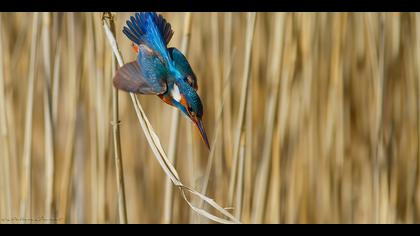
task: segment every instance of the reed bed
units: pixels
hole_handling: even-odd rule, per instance
[[[120,30],[132,13],[114,13],[112,21],[99,13],[0,13],[0,223],[207,223],[222,222],[263,223],[420,223],[420,15],[416,13],[178,13],[164,12],[164,17],[171,23],[175,33],[170,45],[178,48],[185,53],[198,78],[198,92],[204,104],[204,122],[212,150],[206,148],[193,124],[176,110],[163,103],[155,96],[131,95],[113,90],[112,78],[122,59],[126,62],[136,59],[129,41]],[[110,46],[109,35],[114,33],[120,56]],[[188,189],[178,186],[183,185],[201,195],[191,194]],[[104,19],[110,32],[104,28]]]

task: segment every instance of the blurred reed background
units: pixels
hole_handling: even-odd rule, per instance
[[[170,45],[187,50],[187,57],[198,78],[199,93],[204,103],[204,122],[213,150],[209,153],[191,122],[180,115],[178,130],[172,129],[173,109],[154,96],[138,97],[163,146],[173,160],[181,179],[186,185],[204,193],[245,223],[420,223],[420,14],[404,13],[257,13],[254,32],[249,31],[249,13],[161,13],[171,23],[175,33]],[[44,218],[38,223],[119,223],[118,203],[112,132],[112,79],[115,69],[112,51],[105,35],[100,13],[0,13],[0,209],[1,223],[20,223],[23,218]],[[152,153],[138,122],[128,93],[119,92],[121,151],[124,172],[128,223],[212,223],[191,210],[177,189],[172,187]],[[118,44],[126,62],[136,59],[129,41],[120,31],[131,13],[117,13],[115,20]],[[189,19],[191,24],[190,35],[185,30]],[[182,46],[183,37],[188,37],[187,46]],[[247,59],[247,47],[252,51]]]

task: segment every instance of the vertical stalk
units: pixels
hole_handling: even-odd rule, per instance
[[[248,89],[251,67],[251,52],[254,36],[256,16],[256,12],[248,14],[248,21],[246,39],[246,44],[244,61],[243,82],[239,109],[239,113],[237,124],[234,150],[232,170],[229,183],[229,187],[228,204],[232,205],[233,201],[234,193],[237,168],[239,153],[240,140],[243,127],[248,94]]]
[[[232,160],[232,105],[232,97],[231,80],[232,82],[231,73],[231,65],[233,62],[232,56],[233,50],[232,50],[233,18],[233,12],[228,12],[230,13],[225,13],[224,34],[224,39],[223,52],[224,56],[223,73],[223,85],[225,86],[228,80],[230,85],[225,88],[221,88],[224,90],[228,89],[226,98],[225,107],[223,110],[223,127],[224,131],[223,140],[224,152],[225,160]]]
[[[118,194],[118,206],[119,220],[121,224],[126,224],[127,222],[126,203],[125,198],[124,175],[123,168],[123,164],[121,152],[120,130],[119,125],[120,125],[118,109],[118,91],[114,86],[112,89],[112,99],[113,119],[112,123],[113,131],[114,156],[116,171]],[[110,25],[111,32],[115,35],[115,29],[114,16],[110,13],[108,13],[108,17]],[[114,68],[119,67],[116,61],[115,56],[113,56]]]
[[[96,70],[97,67],[95,59],[96,52],[95,51],[95,47],[88,47],[89,53],[88,63],[96,69],[93,70],[89,70],[88,76],[90,79],[88,80],[89,94],[89,137],[90,141],[89,142],[91,147],[90,150],[90,158],[91,156],[90,165],[90,184],[92,189],[97,188],[98,178],[98,171],[97,167],[98,155],[98,144],[97,135],[96,118],[95,99],[97,96],[98,90],[96,87],[96,77],[97,75]],[[98,222],[98,212],[97,207],[98,191],[91,191],[90,201],[91,205],[90,210],[90,223],[94,224]],[[87,33],[88,39],[96,45],[97,43],[96,37],[94,37],[94,18],[98,16],[95,14],[90,14],[87,23]]]
[[[4,209],[5,213],[3,214],[0,213],[0,217],[6,216],[9,219],[12,215],[12,206],[13,208],[12,199],[11,166],[10,158],[9,141],[10,137],[8,132],[7,121],[7,116],[5,86],[5,80],[4,65],[3,56],[7,54],[3,50],[3,15],[0,15],[0,79],[0,145],[3,149],[3,153],[1,153],[3,162],[0,163],[3,167],[2,173],[3,177],[2,179],[4,187],[3,193],[4,193],[2,202]]]
[[[74,167],[74,152],[76,128],[77,104],[79,97],[79,80],[77,76],[78,69],[77,64],[77,53],[75,29],[75,13],[68,13],[66,21],[67,20],[68,54],[68,68],[69,73],[68,78],[68,92],[70,99],[66,101],[66,109],[68,109],[66,120],[66,132],[65,138],[63,171],[60,189],[60,217],[63,217],[65,223],[71,222],[70,215],[70,199],[72,191],[72,175]]]
[[[44,60],[44,67],[45,73],[44,82],[43,99],[44,109],[45,149],[45,168],[46,172],[45,177],[46,190],[45,207],[45,214],[46,218],[51,219],[52,217],[53,209],[54,177],[54,146],[53,139],[54,141],[53,131],[51,101],[50,89],[51,87],[51,68],[50,45],[50,33],[49,29],[51,24],[50,23],[50,13],[43,13],[42,44],[43,48]]]
[[[20,210],[20,214],[21,218],[30,217],[31,211],[31,196],[32,192],[31,179],[31,160],[32,162],[31,154],[32,134],[33,116],[34,94],[34,87],[36,76],[36,64],[38,36],[38,31],[39,13],[33,13],[31,46],[30,59],[28,80],[28,84],[26,106],[24,138],[23,151],[23,173],[21,186],[22,190],[21,195]]]
[[[279,99],[280,81],[280,71],[281,61],[283,37],[282,37],[284,25],[284,14],[277,13],[275,27],[273,36],[274,40],[272,46],[272,54],[270,71],[268,84],[271,91],[269,95],[267,106],[267,117],[265,129],[264,144],[262,155],[262,159],[260,163],[256,178],[256,182],[254,196],[253,223],[261,223],[266,201],[266,196],[271,156],[273,135],[274,131],[274,123],[276,115],[277,104]]]

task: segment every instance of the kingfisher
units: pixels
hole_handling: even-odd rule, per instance
[[[151,94],[156,95],[166,103],[179,109],[192,121],[199,130],[202,138],[208,148],[210,147],[204,127],[202,119],[203,115],[203,106],[200,98],[197,92],[198,88],[196,76],[191,67],[188,61],[181,51],[174,47],[167,47],[174,33],[171,26],[162,15],[159,15],[154,12],[142,12],[137,13],[128,20],[122,31],[126,36],[132,42],[132,46],[137,55],[136,60],[128,63],[119,68],[112,82],[116,88],[127,92],[143,94]]]

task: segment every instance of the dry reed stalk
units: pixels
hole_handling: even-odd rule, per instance
[[[237,176],[237,166],[239,155],[239,150],[241,134],[243,131],[243,127],[248,94],[248,88],[250,75],[251,65],[251,56],[255,27],[256,13],[248,13],[248,18],[246,36],[245,40],[246,44],[244,62],[243,79],[242,77],[243,82],[241,92],[239,110],[239,114],[237,123],[235,140],[235,144],[233,152],[233,161],[232,170],[230,178],[229,185],[228,204],[232,205],[233,201],[235,185],[235,181]]]
[[[98,90],[96,87],[97,75],[96,75],[95,47],[89,47],[88,59],[88,63],[95,68],[95,70],[89,70],[88,78],[93,78],[88,80],[89,102],[89,135],[89,142],[91,147],[90,150],[90,155],[91,159],[90,164],[90,183],[91,189],[96,188],[98,182],[97,177],[98,177],[97,168],[98,154],[97,145],[97,134],[96,119],[97,115],[95,100],[97,96]],[[97,198],[98,200],[97,191],[91,191],[90,204],[90,223],[97,223],[98,221]],[[87,21],[87,37],[90,42],[96,42],[93,31],[94,19],[95,15],[91,14]]]
[[[273,24],[275,28],[273,32],[273,39],[271,61],[269,78],[268,87],[271,88],[268,100],[266,112],[267,113],[267,117],[265,129],[264,144],[262,158],[257,172],[254,196],[253,223],[262,223],[266,205],[266,197],[271,156],[272,143],[274,130],[274,123],[277,111],[280,86],[280,74],[283,37],[284,25],[284,14],[277,13],[276,18],[276,24]]]
[[[72,177],[74,166],[74,155],[75,133],[77,109],[77,103],[79,98],[78,93],[79,95],[79,81],[76,72],[78,71],[76,54],[77,52],[76,45],[75,22],[75,13],[69,13],[67,19],[68,57],[68,64],[69,68],[68,73],[68,93],[70,98],[65,105],[67,106],[68,111],[66,119],[66,133],[65,138],[63,170],[60,188],[60,200],[59,215],[63,218],[65,223],[69,223],[71,221],[70,216],[71,205],[70,203],[72,191]]]
[[[189,123],[185,126],[186,138],[186,156],[185,161],[187,173],[186,182],[193,188],[195,188],[195,172],[194,170],[196,166],[196,161],[194,161],[194,156],[198,156],[197,153],[198,148],[194,148],[194,142],[198,139],[193,139],[193,128],[191,123]],[[193,210],[191,209],[189,213],[189,221],[190,223],[194,223],[197,218],[196,218]],[[192,203],[193,205],[197,205],[197,201],[194,199]],[[184,121],[188,121],[185,118]]]
[[[405,79],[404,86],[406,92],[405,97],[408,102],[403,104],[401,107],[405,110],[410,110],[410,116],[403,116],[404,124],[402,127],[404,133],[409,133],[408,135],[402,138],[403,142],[401,149],[408,153],[404,156],[404,175],[406,186],[403,211],[405,211],[404,218],[405,223],[417,223],[416,219],[418,214],[414,211],[413,202],[415,202],[416,195],[415,194],[417,186],[416,182],[418,173],[417,166],[418,159],[417,156],[417,142],[413,142],[418,135],[413,132],[406,132],[417,128],[417,120],[415,117],[414,109],[414,104],[419,105],[411,101],[418,101],[416,93],[417,82],[416,81],[416,58],[414,54],[416,52],[410,47],[404,47],[401,50],[402,59],[400,62],[404,72],[402,77]],[[400,13],[402,22],[401,29],[403,37],[401,39],[402,45],[411,45],[416,39],[415,30],[410,29],[406,26],[411,24],[413,17],[405,13]],[[388,177],[384,173],[381,182],[383,187],[381,194],[386,191]],[[389,207],[386,206],[387,202],[383,204],[383,206],[389,216]],[[384,76],[385,79],[384,84],[390,84],[388,80],[389,76]],[[384,97],[387,97],[388,87],[384,92]],[[389,219],[390,217],[385,216],[383,211],[383,219]],[[384,164],[387,168],[385,169],[391,169],[389,165]],[[386,114],[386,106],[384,106],[384,114]],[[391,152],[385,152],[387,157]],[[385,121],[383,130],[386,126]],[[387,25],[386,21],[383,25]],[[383,104],[387,104],[385,100]],[[385,198],[384,201],[389,200]],[[408,20],[409,24],[406,23]]]
[[[60,83],[61,55],[60,54],[62,49],[61,46],[62,44],[60,39],[61,37],[61,33],[57,32],[57,36],[58,38],[55,51],[54,58],[52,81],[50,81],[50,86],[52,82],[52,90],[50,87],[50,101],[51,99],[50,107],[51,105],[50,111],[52,123],[52,136],[57,137],[58,115],[58,111],[59,83]],[[54,178],[52,187],[52,191],[53,197],[51,203],[52,204],[51,208],[52,214],[52,218],[57,212],[57,203],[58,205],[57,199],[54,199],[58,196],[57,192],[58,188],[57,183],[59,182],[57,178],[57,173],[54,169],[58,166],[56,162],[49,164],[52,169],[50,169],[49,176],[52,176]],[[52,137],[53,143],[53,154],[56,155],[56,143]]]
[[[125,198],[124,175],[123,169],[123,165],[121,153],[121,149],[120,132],[119,125],[120,125],[118,109],[118,91],[114,86],[112,89],[112,96],[113,118],[112,124],[113,128],[114,157],[116,170],[116,175],[118,198],[118,203],[119,223],[126,224],[127,222],[126,203]],[[106,17],[109,21],[111,33],[115,36],[115,28],[114,17],[110,12]],[[116,61],[113,62],[118,66]]]
[[[171,128],[169,141],[168,154],[169,161],[174,164],[176,160],[177,141],[178,135],[179,123],[179,119],[180,115],[178,110],[173,109],[172,113],[171,124]],[[163,219],[162,223],[166,224],[171,223],[173,203],[173,188],[170,180],[168,178],[165,182],[163,215]],[[185,14],[185,16],[183,33],[183,37],[181,46],[181,50],[188,58],[189,45],[191,34],[191,22],[192,14],[189,12]]]
[[[417,87],[416,85],[417,91],[417,101],[420,101],[420,16],[419,14],[415,14],[415,26],[416,28],[415,33],[416,31],[415,39],[416,45],[415,43],[416,67],[416,77]],[[416,190],[415,194],[416,208],[417,212],[420,212],[420,106],[418,106],[417,109],[417,137],[418,141],[417,146],[417,169]]]
[[[159,139],[148,120],[135,94],[130,93],[131,98],[140,124],[143,130],[150,147],[154,155],[164,171],[167,177],[171,179],[175,186],[177,186],[181,192],[182,196],[191,209],[192,209],[199,214],[212,220],[221,223],[241,223],[236,218],[216,203],[211,199],[199,193],[198,192],[183,185],[179,178],[176,170],[167,158]],[[186,195],[187,192],[203,200],[220,213],[230,220],[227,220],[214,215],[200,208],[198,208],[191,204]],[[118,61],[119,67],[123,66],[124,63],[120,54],[115,37],[110,30],[108,24],[104,21],[104,30],[114,53]]]
[[[233,60],[232,57],[232,51],[233,44],[232,46],[233,22],[233,12],[228,12],[230,13],[225,13],[224,30],[224,42],[223,47],[224,65],[223,70],[224,74],[223,83],[225,85],[227,80],[233,80],[230,78],[231,74]],[[223,112],[223,123],[224,131],[223,140],[224,152],[224,156],[226,160],[232,160],[232,108],[231,103],[232,105],[232,97],[231,84],[230,82],[228,87],[229,91],[227,92],[226,103],[224,103],[226,107]]]
[[[226,166],[231,167],[232,165],[233,156],[232,149],[233,151],[232,124],[232,102],[233,98],[232,83],[231,73],[233,61],[233,53],[234,49],[233,40],[233,13],[232,12],[228,13],[225,13],[224,22],[223,56],[223,85],[228,84],[226,89],[223,86],[223,99],[222,103],[226,106],[223,110],[223,130],[224,134],[222,135],[223,143],[222,141],[223,155],[217,159],[218,166],[215,170],[216,174],[220,179],[225,178],[226,175],[222,173],[224,168],[223,162],[226,163]],[[225,97],[225,92],[226,94],[226,100]]]
[[[306,146],[307,146],[304,160],[307,164],[307,173],[305,183],[308,187],[307,192],[313,191],[316,179],[315,173],[316,169],[316,162],[317,158],[314,141],[315,140],[314,135],[317,131],[314,131],[316,121],[316,102],[313,93],[313,88],[316,81],[314,78],[316,69],[315,63],[318,61],[315,57],[316,48],[317,30],[316,31],[317,22],[316,13],[299,13],[299,20],[301,57],[306,59],[302,70],[302,79],[303,81],[301,94],[302,98],[302,123],[309,122],[302,128],[304,131],[304,141]],[[276,197],[278,201],[272,203],[278,208],[275,208],[271,204],[266,209],[277,209],[281,207],[280,196],[275,196],[280,194],[281,184],[273,184],[269,187],[273,191],[272,202]],[[279,148],[275,148],[272,153],[278,152],[277,156],[273,159],[273,164],[277,161],[276,168],[279,168],[280,163],[280,152]],[[306,206],[314,204],[314,198],[305,197],[303,206]],[[276,220],[275,222],[281,222],[280,214],[273,212],[270,213],[274,218],[266,217]],[[305,211],[305,222],[310,221],[313,211]],[[273,173],[272,178],[276,178],[275,175],[280,175],[280,173],[274,173],[282,169],[272,169]],[[276,130],[276,138],[280,138],[279,130]],[[273,145],[275,142],[273,139]]]
[[[219,13],[213,12],[210,16],[211,20],[210,25],[211,29],[212,41],[212,52],[211,50],[213,69],[212,77],[213,81],[213,95],[214,107],[214,111],[217,111],[220,104],[222,104],[222,91],[221,84],[223,79],[222,72],[222,66],[220,65],[224,60],[220,60],[221,56],[220,50],[219,35]],[[221,179],[223,178],[223,166],[222,161],[223,145],[215,146],[215,167],[214,169],[216,178]],[[216,193],[215,199],[219,201],[223,200],[225,186],[224,188],[225,181],[222,181],[223,185],[221,185]],[[223,123],[221,125],[220,133],[221,137],[225,137]],[[214,121],[216,122],[217,117],[218,113],[214,113]]]
[[[386,84],[385,65],[385,17],[384,13],[379,13],[379,38],[378,59],[378,95],[379,117],[379,127],[377,131],[378,138],[377,139],[378,142],[376,148],[376,156],[378,168],[384,166],[386,156],[385,152],[384,135],[384,130],[383,126],[384,122],[384,115],[383,115],[385,103],[384,101],[385,99],[384,95],[385,93],[384,84]],[[381,197],[380,201],[378,201],[379,209],[377,219],[379,223],[387,223],[388,214],[387,210],[387,206],[389,201],[387,191],[387,183],[386,169],[382,168],[382,170],[385,170],[380,172],[378,178],[379,189],[378,193]],[[407,194],[408,197],[411,194]]]
[[[30,63],[29,65],[28,84],[26,106],[24,138],[23,151],[23,157],[22,155],[23,164],[22,168],[23,172],[21,187],[21,191],[20,214],[21,218],[30,218],[31,212],[31,197],[32,193],[31,176],[32,173],[31,168],[31,160],[32,162],[31,154],[32,134],[34,97],[34,86],[36,77],[36,69],[37,71],[36,63],[38,44],[39,13],[33,13],[32,31],[31,42]]]
[[[16,127],[16,123],[19,123],[16,121],[15,104],[14,99],[15,95],[15,91],[12,89],[5,89],[5,101],[6,103],[4,108],[6,109],[5,117],[7,122],[7,126],[12,128],[7,130],[7,136],[8,134],[7,143],[8,152],[9,158],[10,168],[4,172],[10,171],[11,176],[9,176],[11,187],[11,203],[10,207],[12,216],[19,215],[19,206],[20,202],[19,199],[20,193],[19,189],[21,181],[20,176],[20,161],[18,150],[18,138],[17,136],[21,134],[21,131],[11,127]],[[3,46],[2,56],[3,74],[4,78],[12,78],[12,74],[13,70],[11,64],[12,53],[10,49],[3,47],[6,45],[10,45],[10,38],[6,36],[8,31],[6,26],[10,24],[10,17],[1,19],[8,24],[3,24],[3,28],[1,26]],[[9,84],[9,88],[13,88],[14,83],[11,81]],[[4,85],[7,87],[7,84]]]
[[[54,211],[53,207],[54,199],[54,157],[54,136],[52,114],[52,105],[50,92],[51,84],[51,72],[50,39],[50,13],[43,13],[43,18],[42,36],[44,60],[44,69],[45,71],[43,97],[44,110],[45,148],[45,183],[46,189],[45,196],[45,216],[49,219],[51,219]]]
[[[241,137],[241,141],[239,153],[239,157],[238,166],[239,164],[238,171],[238,177],[236,185],[236,199],[235,199],[237,208],[236,206],[234,209],[234,214],[237,219],[241,220],[242,211],[243,195],[243,189],[244,173],[244,169],[245,149],[246,145],[245,144],[245,137],[244,133]],[[247,122],[247,124],[252,124],[251,122]],[[248,114],[252,114],[251,112],[247,112]]]
[[[373,132],[371,138],[374,146],[372,151],[373,159],[373,188],[374,214],[373,221],[376,223],[380,223],[381,208],[380,189],[381,170],[379,167],[383,160],[383,134],[382,125],[383,113],[382,115],[383,107],[383,83],[384,85],[383,66],[384,46],[383,25],[380,31],[383,35],[378,35],[381,45],[378,52],[375,47],[375,40],[373,25],[373,14],[369,14],[365,15],[367,43],[367,48],[368,60],[372,69],[372,78],[374,83],[373,87],[374,91],[374,107],[375,115]]]
[[[269,223],[280,223],[279,214],[277,214],[279,207],[280,191],[278,181],[270,181],[270,186],[268,186],[268,171],[269,156],[271,156],[271,170],[270,179],[275,180],[280,180],[280,154],[277,147],[281,145],[278,136],[279,133],[275,123],[276,118],[278,111],[278,105],[280,86],[282,58],[283,56],[284,30],[285,20],[286,14],[282,13],[276,13],[273,17],[275,29],[273,30],[272,41],[271,40],[272,55],[268,54],[272,58],[268,76],[268,88],[272,88],[268,98],[266,128],[264,140],[263,154],[262,156],[263,160],[260,166],[260,183],[256,184],[256,188],[268,193],[267,206],[264,206],[262,199],[265,199],[265,193],[261,192],[259,196],[257,195],[260,199],[256,200],[255,213],[256,211],[255,219],[262,220],[262,215],[265,207],[267,208],[267,212]],[[261,186],[263,185],[268,187]]]
[[[244,198],[245,176],[244,178],[245,172],[245,159],[251,159],[253,155],[252,150],[253,140],[255,132],[254,132],[253,128],[256,124],[253,124],[253,96],[249,96],[247,103],[245,125],[244,131],[241,136],[240,145],[238,165],[238,175],[236,184],[234,209],[234,213],[237,218],[242,221],[243,210],[244,206]],[[252,90],[253,85],[251,81],[249,87],[250,85],[249,91],[253,91]],[[252,80],[252,76],[250,79]]]
[[[293,15],[288,13],[285,23],[285,30],[284,49],[282,63],[281,67],[282,69],[281,73],[280,88],[280,96],[278,114],[278,121],[277,119],[279,136],[278,138],[282,143],[285,138],[287,127],[287,122],[289,118],[290,114],[289,115],[291,100],[290,102],[291,90],[291,82],[294,75],[295,64],[297,59],[297,44],[293,38]],[[286,206],[294,207],[292,202],[288,202],[288,200],[293,200],[288,196],[284,196],[284,200],[279,198],[279,201],[285,202]],[[283,169],[287,171],[291,169],[288,162],[286,162]],[[282,153],[282,147],[279,143],[279,152]],[[288,208],[284,206],[284,210],[289,214]],[[293,183],[292,179],[289,184],[292,185]],[[280,187],[286,187],[285,185]],[[252,219],[254,216],[252,214]],[[284,180],[287,181],[288,179]]]
[[[254,130],[254,127],[258,127],[258,124],[254,123],[254,112],[260,108],[254,106],[254,98],[260,96],[254,88],[259,85],[255,79],[255,71],[252,71],[252,74],[250,75],[248,89],[248,96],[245,111],[246,112],[245,116],[243,131],[241,135],[239,151],[237,177],[235,185],[234,201],[233,205],[233,214],[238,217],[242,221],[244,214],[244,196],[245,182],[246,178],[244,177],[246,168],[245,167],[245,159],[251,159],[254,157],[253,150],[253,146],[256,140],[254,135],[258,135],[258,128]],[[253,45],[259,40],[255,37]],[[257,47],[252,47],[257,51],[259,50],[257,45]],[[258,30],[262,28],[255,26]],[[258,35],[257,31],[253,34]],[[252,62],[251,63],[251,67],[253,67]]]
[[[57,15],[56,13],[54,18],[57,25],[58,25],[58,29],[56,29],[57,37],[57,42],[55,51],[54,62],[53,76],[51,98],[52,102],[52,114],[54,127],[58,126],[57,125],[58,119],[58,110],[60,93],[59,86],[60,88],[60,83],[61,75],[60,77],[61,61],[61,56],[60,54],[62,50],[61,46],[63,37],[62,36],[63,21],[58,21],[58,13]]]
[[[253,136],[255,133],[253,130],[255,119],[253,122],[252,113],[257,109],[252,109],[253,104],[252,97],[253,96],[249,96],[247,103],[246,120],[245,128],[245,133],[241,137],[240,151],[241,155],[239,159],[239,172],[238,176],[242,176],[243,174],[243,180],[238,177],[238,180],[236,184],[238,189],[239,182],[242,184],[241,188],[244,189],[240,191],[242,196],[239,196],[239,190],[236,191],[236,201],[234,210],[235,214],[240,215],[240,220],[247,223],[251,222],[250,215],[251,215],[252,193],[254,176],[253,169],[253,151],[252,142],[254,141]],[[242,165],[241,163],[241,159],[244,159]],[[253,91],[250,88],[249,91]],[[232,156],[232,153],[229,154]],[[255,33],[256,35],[259,33]]]
[[[339,38],[340,34],[336,31],[340,29],[340,20],[337,15],[333,14],[334,15],[329,15],[327,19],[331,19],[333,23],[331,33],[326,36],[332,41],[331,50],[329,55],[330,63],[326,69],[328,73],[328,78],[325,82],[328,87],[326,100],[325,113],[325,127],[322,140],[324,145],[323,145],[321,150],[323,153],[322,155],[333,160],[337,159],[333,152],[333,151],[338,149],[335,147],[336,141],[341,138],[335,135],[337,126],[339,119],[337,119],[340,98],[339,93],[340,77],[340,42]],[[337,218],[336,212],[333,212],[337,204],[335,195],[334,176],[335,168],[332,168],[334,161],[325,161],[323,167],[327,170],[320,169],[319,171],[334,183],[325,187],[327,191],[331,191],[331,195],[326,199],[324,200],[325,206],[323,207],[328,207],[328,211],[326,211],[324,216],[320,217],[320,222],[322,222],[326,214],[331,214],[336,220]]]
[[[343,24],[345,15],[339,14],[332,15],[332,28],[332,36],[330,74],[330,83],[331,89],[329,89],[327,110],[328,118],[330,118],[331,128],[329,137],[327,153],[334,156],[330,168],[332,168],[332,172],[331,176],[333,183],[332,189],[334,197],[333,202],[329,203],[332,209],[332,214],[335,219],[339,219],[339,213],[334,209],[338,209],[338,200],[339,178],[343,171],[342,169],[344,156],[343,151],[343,105],[343,76],[342,48],[343,46],[341,38],[343,34],[344,27]],[[332,153],[334,149],[336,153]]]
[[[214,129],[214,137],[211,143],[212,144],[207,161],[206,168],[204,172],[204,175],[201,188],[201,194],[206,195],[209,183],[211,172],[214,164],[215,152],[215,148],[218,144],[220,134],[221,124],[223,116],[222,116],[228,100],[228,97],[230,96],[231,86],[232,79],[229,79],[232,71],[232,62],[233,62],[232,58],[234,57],[234,53],[232,53],[229,66],[227,70],[227,75],[223,83],[223,87],[221,104],[218,106],[217,117],[215,121],[216,126]],[[204,203],[205,202],[201,201],[199,207],[202,208]]]
[[[23,59],[20,57],[26,53],[23,53],[25,48],[21,45],[27,45],[30,39],[29,34],[29,30],[26,30],[26,26],[25,28],[24,26],[21,32],[20,31],[16,40],[16,42],[17,42],[15,46],[12,51],[14,52],[16,52],[11,55],[11,64],[13,69],[17,67],[17,64]]]
[[[0,106],[2,110],[0,118],[0,146],[3,150],[3,153],[0,153],[0,164],[2,168],[2,174],[0,182],[0,196],[2,200],[0,202],[0,217],[2,218],[7,214],[3,213],[6,205],[8,204],[6,202],[7,196],[4,195],[7,193],[5,187],[6,183],[6,179],[9,176],[5,176],[6,159],[9,154],[4,151],[8,148],[4,148],[6,140],[5,142],[7,132],[7,128],[5,108],[4,81],[3,63],[3,59],[1,57],[0,60]],[[0,31],[0,53],[3,52],[2,46],[3,42],[2,37],[3,33]],[[0,15],[0,26],[3,30],[2,24],[3,25],[2,19],[2,15]]]
[[[253,117],[253,113],[256,109],[255,107],[253,110],[253,97],[251,96],[248,101],[248,103],[245,132],[242,138],[246,141],[241,141],[241,146],[240,148],[243,153],[243,161],[243,165],[239,160],[239,173],[244,173],[238,176],[243,175],[243,179],[239,178],[238,179],[237,187],[241,183],[241,195],[240,197],[237,189],[236,201],[235,206],[239,206],[234,208],[236,212],[241,216],[240,220],[244,222],[251,222],[250,217],[251,213],[251,204],[252,194],[254,175],[252,171],[254,154],[253,153],[253,142],[255,142],[254,135],[257,133],[253,129],[255,126]]]
[[[6,194],[5,185],[6,185],[5,178],[4,176],[1,176],[0,187],[0,191],[2,191],[0,195],[0,197],[4,200],[0,201],[0,216],[3,220],[5,217],[5,215],[8,214],[3,212],[6,212],[6,204],[4,199],[6,199],[6,197],[4,195]],[[2,175],[4,175],[4,171],[2,169]],[[3,166],[5,164],[0,162],[2,164],[2,168]]]
[[[96,118],[97,158],[96,162],[97,174],[96,179],[97,199],[95,200],[96,204],[96,214],[98,223],[104,223],[106,220],[106,162],[107,150],[109,143],[107,142],[108,134],[108,121],[111,120],[107,117],[109,113],[107,110],[107,100],[107,92],[112,90],[110,89],[105,89],[110,87],[109,83],[103,80],[103,76],[107,75],[106,70],[109,66],[104,66],[111,64],[110,59],[112,58],[112,54],[106,53],[106,42],[102,32],[102,19],[96,15],[93,26],[94,26],[95,44],[95,56],[94,60],[96,68],[95,84],[96,94],[95,100]]]
[[[206,195],[209,183],[211,173],[215,160],[214,162],[215,154],[215,147],[217,146],[219,139],[222,119],[223,117],[223,113],[227,99],[229,95],[231,84],[231,80],[226,79],[223,84],[224,84],[222,95],[223,93],[223,96],[221,102],[221,103],[218,107],[217,115],[217,119],[215,121],[216,126],[214,130],[214,137],[212,141],[212,145],[209,154],[203,179],[201,189],[201,191],[200,191],[202,195]],[[231,63],[227,73],[229,76],[231,73],[232,67],[232,63]],[[204,203],[202,200],[199,205],[200,208],[202,208]],[[232,56],[233,58],[233,53]]]
[[[12,193],[11,170],[11,166],[9,146],[9,135],[7,117],[6,101],[5,88],[5,76],[3,56],[0,56],[0,120],[0,143],[3,151],[0,155],[3,162],[0,162],[3,167],[2,174],[3,175],[2,180],[5,181],[0,184],[3,184],[2,189],[3,196],[2,197],[3,201],[1,202],[3,211],[0,211],[0,217],[4,217],[11,218],[12,214],[12,209],[13,205],[12,200]],[[0,55],[6,55],[3,48],[3,30],[0,30]],[[0,14],[0,29],[3,29],[3,16],[4,15]]]
[[[219,32],[219,23],[218,14],[220,14],[216,12],[212,12],[210,17],[211,17],[212,49],[213,76],[211,77],[213,78],[215,82],[213,87],[214,91],[214,110],[218,110],[219,103],[220,105],[221,103],[221,81],[222,81],[220,61]],[[221,131],[221,135],[223,136],[223,128]],[[217,119],[216,114],[215,115],[214,119],[216,120]],[[218,150],[218,148],[215,149]]]

